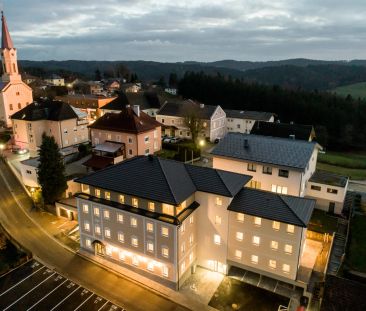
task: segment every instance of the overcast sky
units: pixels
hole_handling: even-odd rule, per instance
[[[366,59],[366,0],[193,0],[17,0],[4,0],[3,5],[9,28],[20,59],[41,60],[64,60],[68,59],[91,60],[150,60],[170,62],[191,60],[202,61],[210,61],[226,59],[247,60],[274,60],[300,57],[331,60],[340,59]]]

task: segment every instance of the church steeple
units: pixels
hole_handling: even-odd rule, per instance
[[[12,49],[14,48],[12,40],[8,29],[5,17],[3,13],[3,11],[1,11],[2,27],[2,41],[1,48],[4,49]]]

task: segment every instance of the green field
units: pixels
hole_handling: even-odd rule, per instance
[[[366,98],[366,82],[360,82],[362,83],[357,83],[349,85],[338,87],[333,90],[332,91],[342,96],[346,96],[349,94],[354,98]]]
[[[361,272],[366,273],[366,242],[365,244],[366,236],[366,216],[360,215],[355,215],[351,220],[351,238],[348,253],[346,258],[346,262],[349,267],[354,270]]]

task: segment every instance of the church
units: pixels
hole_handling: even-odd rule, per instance
[[[11,127],[12,123],[10,117],[33,101],[32,89],[21,80],[21,76],[18,69],[17,58],[17,51],[13,44],[6,22],[5,17],[2,12],[2,37],[1,46],[2,74],[0,85],[0,122],[3,121],[6,127]]]

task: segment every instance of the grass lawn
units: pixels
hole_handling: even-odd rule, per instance
[[[349,153],[331,152],[327,152],[324,154],[319,153],[318,158],[318,162],[319,162],[331,165],[339,166],[347,168],[356,169],[366,169],[366,154],[360,153]]]
[[[352,97],[357,98],[366,98],[366,82],[360,82],[362,83],[357,83],[349,85],[343,86],[338,87],[333,90],[335,92],[339,95],[343,96],[347,96],[349,93]]]
[[[352,169],[350,168],[327,164],[319,162],[317,164],[317,169],[327,171],[345,176],[347,176],[354,180],[365,180],[366,178],[366,169]]]
[[[337,218],[328,214],[324,211],[314,209],[308,228],[309,230],[322,233],[327,233],[331,234],[337,230]]]
[[[175,155],[177,152],[173,150],[162,149],[157,155],[160,157],[168,159],[173,159]]]
[[[0,275],[7,272],[8,271],[18,265],[20,260],[26,255],[20,251],[9,241],[7,241],[5,248],[0,250]]]
[[[351,236],[349,248],[346,258],[346,264],[352,269],[361,272],[366,273],[366,216],[360,215],[355,215],[351,220]]]

